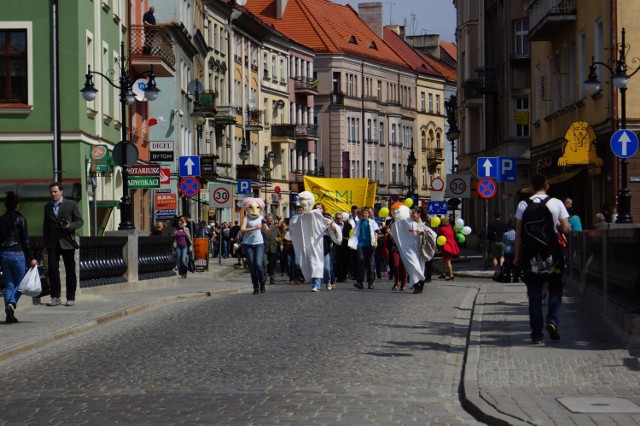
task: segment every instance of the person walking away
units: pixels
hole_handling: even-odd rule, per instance
[[[500,281],[501,273],[504,260],[504,254],[505,248],[502,237],[507,228],[505,224],[501,219],[501,213],[498,211],[493,212],[494,220],[489,224],[487,234],[487,244],[489,247],[492,266],[494,270],[493,281]]]
[[[231,239],[230,233],[231,229],[225,221],[221,226],[222,242],[222,256],[225,258],[229,257],[230,251],[231,253],[230,246],[230,237]]]
[[[287,255],[284,249],[284,236],[287,231],[287,223],[284,221],[278,221],[279,235],[277,239],[278,245],[278,255],[280,267],[280,276],[284,276],[285,273],[288,273],[288,262]]]
[[[353,239],[356,243],[357,248],[356,281],[354,285],[356,288],[363,289],[363,284],[366,277],[369,289],[374,289],[373,283],[375,278],[375,264],[374,255],[378,240],[377,236],[379,228],[377,222],[369,217],[369,208],[365,207],[360,210],[360,219],[354,229]]]
[[[514,263],[515,267],[522,266],[529,302],[529,316],[531,331],[531,344],[544,344],[543,334],[542,291],[544,282],[549,283],[549,298],[546,321],[546,328],[552,340],[559,340],[559,311],[561,304],[563,286],[562,277],[564,269],[564,258],[563,251],[558,241],[558,232],[565,234],[571,232],[568,220],[569,214],[564,204],[559,200],[546,194],[550,185],[544,175],[534,175],[531,180],[531,186],[533,194],[530,198],[520,202],[516,212],[516,233]]]
[[[593,229],[604,230],[608,229],[609,225],[606,221],[605,215],[601,213],[597,213],[594,218],[594,222]]]
[[[69,200],[63,196],[63,185],[58,182],[52,182],[49,186],[51,201],[46,204],[44,208],[43,233],[44,245],[44,252],[47,256],[49,279],[51,287],[51,299],[46,306],[57,306],[61,304],[61,287],[59,265],[60,257],[62,257],[64,265],[66,278],[66,306],[75,306],[75,295],[77,284],[75,250],[79,248],[76,238],[75,230],[83,226],[84,222],[81,216],[76,202]]]
[[[444,236],[446,239],[445,245],[441,246],[443,274],[439,278],[444,278],[447,282],[454,279],[451,259],[458,254],[459,254],[460,250],[455,240],[454,231],[450,223],[449,219],[445,217],[442,220],[439,229],[438,236]]]
[[[264,218],[264,223],[269,232],[263,232],[262,236],[264,243],[263,269],[266,265],[267,274],[269,278],[269,285],[275,285],[275,273],[276,263],[279,256],[279,245],[278,240],[281,236],[279,228],[274,222],[272,213],[267,213]]]
[[[502,282],[509,283],[511,282],[518,283],[520,279],[520,268],[516,268],[514,265],[515,247],[515,238],[516,234],[515,225],[515,218],[511,218],[507,223],[507,230],[503,235],[503,242],[505,247],[504,254],[504,258]]]
[[[189,253],[192,249],[193,243],[191,233],[187,227],[185,218],[181,216],[178,220],[177,228],[174,234],[175,241],[174,246],[176,251],[177,259],[178,272],[181,278],[187,278]]]
[[[573,206],[573,202],[571,198],[566,198],[564,202],[565,207],[569,215],[568,221],[571,231],[582,231],[583,229],[580,217],[578,216],[574,207]]]
[[[5,282],[4,295],[4,302],[7,324],[18,323],[15,313],[21,294],[18,290],[20,283],[25,276],[27,263],[31,268],[39,265],[30,250],[26,219],[17,211],[19,207],[19,199],[14,191],[8,191],[4,201],[6,212],[0,218],[0,264]]]

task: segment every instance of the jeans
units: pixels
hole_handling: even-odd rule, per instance
[[[48,270],[51,289],[51,298],[61,298],[61,285],[59,267],[59,262],[60,256],[62,256],[66,274],[66,296],[69,301],[75,300],[75,293],[77,285],[75,254],[75,250],[65,250],[61,249],[59,243],[55,249],[48,248]]]
[[[222,246],[222,256],[225,257],[229,256],[230,252],[229,250],[230,246],[230,242],[229,239],[223,239]]]
[[[375,247],[369,246],[357,247],[356,280],[359,283],[363,283],[366,275],[366,279],[369,284],[373,283],[375,276],[375,262],[374,257],[375,251]]]
[[[0,264],[2,268],[5,284],[4,299],[5,309],[11,302],[15,307],[21,295],[17,290],[26,273],[26,266],[24,253],[21,251],[0,251]]]
[[[297,277],[297,266],[295,258],[295,254],[293,249],[290,249],[285,251],[287,259],[288,271],[288,276],[290,281],[294,280],[299,277]]]
[[[524,279],[527,289],[527,293],[529,300],[529,315],[532,339],[542,339],[543,335],[542,331],[544,325],[543,321],[542,302],[542,291],[544,281],[549,282],[549,294],[546,323],[552,323],[557,327],[559,324],[559,312],[561,304],[563,287],[562,278],[562,274],[552,274],[542,275],[529,272],[525,272]]]
[[[187,274],[188,266],[188,246],[180,247],[179,245],[176,249],[177,258],[178,266],[178,271],[180,276]]]
[[[311,280],[312,288],[315,288],[320,289],[321,287],[321,279],[319,278],[312,278]]]
[[[264,244],[251,245],[243,244],[243,253],[247,260],[248,266],[251,276],[251,278],[254,289],[265,285],[265,279],[263,267],[264,251]]]
[[[334,257],[333,246],[330,251],[324,255],[324,265],[323,282],[326,284],[332,283],[331,284],[335,283],[334,262]]]

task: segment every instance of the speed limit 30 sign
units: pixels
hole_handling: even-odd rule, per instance
[[[210,207],[213,208],[232,208],[233,188],[233,184],[215,184],[209,186],[210,195],[209,199]]]
[[[445,196],[451,198],[471,198],[470,184],[470,180],[471,176],[466,174],[447,174],[446,177],[447,183]]]

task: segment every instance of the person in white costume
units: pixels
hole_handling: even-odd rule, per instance
[[[391,232],[395,242],[398,247],[403,263],[409,275],[409,283],[414,289],[414,294],[421,293],[424,287],[425,281],[425,263],[429,260],[422,249],[424,238],[434,238],[430,234],[434,232],[425,224],[416,222],[412,219],[410,209],[406,206],[400,206],[393,211],[394,221],[391,225]]]
[[[324,217],[319,209],[311,210],[314,203],[314,195],[308,191],[302,191],[298,196],[296,204],[297,215],[291,218],[289,224],[289,236],[293,244],[296,259],[305,278],[310,280],[312,285],[312,291],[316,292],[320,290],[322,279],[324,275],[324,255],[323,236],[328,234],[335,244],[340,244],[342,239],[339,227],[331,220]]]

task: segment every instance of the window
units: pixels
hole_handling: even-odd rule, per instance
[[[22,23],[17,23],[24,28],[6,29],[0,28],[0,103],[9,103],[32,104],[32,96],[29,92],[29,87],[32,87],[31,78],[30,66],[28,58],[31,53],[30,43],[31,45],[30,28],[27,29]],[[7,22],[0,22],[0,26],[5,26]]]
[[[371,166],[372,168],[372,163],[369,159],[369,161],[367,161],[367,166],[366,177],[370,179],[372,178],[372,171]]]
[[[586,80],[585,72],[586,68],[586,59],[585,46],[586,48],[585,33],[581,31],[578,36],[578,67],[577,71],[578,73],[578,96],[581,100],[585,96],[584,85],[580,83]]]
[[[396,164],[392,164],[391,175],[391,182],[392,184],[396,184],[398,183],[396,180]]]
[[[381,81],[378,80],[377,83],[377,97],[378,101],[382,101],[382,85]]]
[[[514,55],[519,57],[528,56],[530,55],[528,33],[528,19],[522,19],[514,21]]]
[[[423,129],[421,132],[421,147],[422,151],[426,151],[427,149],[427,142],[426,133]]]
[[[102,93],[102,114],[105,116],[110,116],[110,107],[109,103],[111,96],[109,96],[110,87],[106,79],[101,79],[103,80]],[[102,53],[102,69],[105,70],[110,68],[109,55],[109,49],[107,44],[103,42]]]
[[[421,177],[422,187],[425,188],[427,187],[426,178],[427,174],[426,172],[426,168],[423,167],[421,170]]]
[[[603,62],[603,33],[604,33],[602,20],[598,19],[595,23],[594,34],[595,45],[594,46],[594,61],[599,62]]]
[[[95,69],[94,63],[93,42],[93,35],[87,32],[86,39],[85,53],[86,57],[86,65],[91,67],[92,70]],[[87,108],[93,111],[96,111],[95,100],[87,102]]]
[[[425,93],[423,92],[421,92],[420,105],[420,111],[424,112],[425,110]]]
[[[384,145],[385,140],[384,123],[381,122],[379,128],[379,141],[380,145]]]
[[[440,114],[441,112],[441,99],[440,95],[436,95],[436,114]]]
[[[275,73],[277,72],[276,65],[276,60],[275,56],[272,55],[271,58],[271,77],[272,79],[276,79],[277,74]]]
[[[286,72],[286,66],[285,59],[281,57],[280,62],[279,70],[280,74],[280,80],[284,82],[284,80],[285,82],[287,77]]]
[[[428,94],[428,109],[429,113],[433,113],[433,94],[429,93],[431,94]]]
[[[515,117],[514,117],[516,137],[520,138],[524,138],[529,137],[529,99],[526,97],[515,97],[514,100],[514,111]]]
[[[391,144],[394,145],[396,144],[396,123],[392,124],[391,135]]]
[[[384,184],[385,180],[384,165],[384,163],[382,162],[380,163],[379,174],[379,182],[380,184]]]

